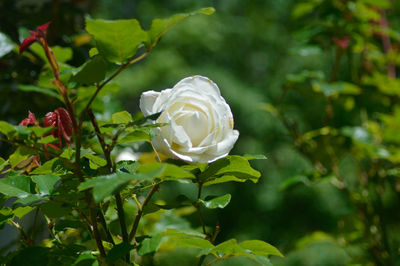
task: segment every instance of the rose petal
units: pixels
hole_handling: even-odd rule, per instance
[[[140,98],[140,103],[139,105],[141,110],[144,115],[144,116],[148,116],[154,114],[153,109],[154,104],[160,94],[160,92],[152,91],[147,91],[143,93],[142,94]]]
[[[203,93],[207,93],[219,96],[221,96],[220,91],[217,85],[212,81],[208,78],[203,76],[197,75],[196,76],[188,77],[183,79],[177,83],[174,87],[174,89],[186,86],[192,86],[192,87],[197,89],[198,90],[202,90]]]

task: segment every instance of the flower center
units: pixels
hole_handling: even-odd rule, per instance
[[[207,136],[208,122],[207,117],[201,112],[193,110],[188,111],[184,111],[175,119],[176,124],[182,126],[186,133],[189,137],[191,141],[193,146],[198,146],[203,139]]]

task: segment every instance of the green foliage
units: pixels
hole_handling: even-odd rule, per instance
[[[86,21],[86,30],[93,36],[96,41],[97,48],[100,54],[107,60],[114,63],[123,63],[130,58],[135,55],[140,44],[146,41],[148,37],[145,31],[141,27],[139,23],[136,19],[111,21],[87,18]]]

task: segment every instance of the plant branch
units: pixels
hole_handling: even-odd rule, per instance
[[[110,173],[114,172],[113,161],[112,163],[111,156],[111,151],[109,146],[107,146],[102,135],[98,126],[98,124],[94,115],[91,109],[89,108],[87,112],[88,112],[89,117],[94,128],[98,139],[102,149],[107,162],[108,170]],[[118,216],[120,224],[122,236],[124,242],[128,242],[128,238],[127,227],[126,225],[122,199],[120,194],[116,192],[115,196],[117,208]],[[104,222],[103,226],[107,232],[108,231],[106,225]]]
[[[134,238],[136,234],[137,229],[141,218],[143,214],[144,210],[145,207],[150,200],[153,195],[159,188],[159,183],[158,183],[154,185],[153,186],[147,195],[145,199],[141,205],[142,208],[138,210],[138,211],[135,218],[133,226],[129,234],[129,235],[128,239],[130,243]]]

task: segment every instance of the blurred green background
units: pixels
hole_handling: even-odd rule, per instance
[[[239,240],[260,239],[277,246],[286,258],[272,258],[273,265],[400,265],[399,250],[400,236],[399,209],[400,115],[399,110],[400,81],[396,77],[396,67],[400,62],[399,47],[400,6],[397,1],[377,0],[280,0],[226,1],[172,0],[168,1],[110,0],[0,0],[0,98],[0,118],[15,124],[25,118],[29,109],[40,117],[59,106],[57,102],[38,93],[21,91],[17,84],[35,84],[43,63],[17,54],[6,47],[8,42],[21,43],[21,28],[31,29],[50,20],[53,22],[49,34],[50,44],[73,47],[74,54],[68,64],[79,67],[88,57],[88,51],[91,46],[84,29],[84,16],[106,19],[137,18],[146,30],[154,17],[164,17],[213,5],[217,12],[211,16],[194,16],[181,23],[165,35],[158,45],[144,61],[125,70],[117,79],[121,87],[119,93],[105,99],[105,115],[125,109],[133,113],[138,111],[139,95],[146,90],[159,90],[171,87],[181,79],[196,74],[206,76],[218,84],[234,115],[236,129],[240,130],[240,137],[231,154],[259,153],[267,155],[268,160],[256,161],[254,166],[263,173],[259,183],[226,184],[205,190],[206,194],[216,192],[232,193],[232,202],[224,211],[205,213],[207,224],[221,223],[221,230],[217,242],[235,237]],[[166,258],[159,258],[161,265],[191,265],[191,249],[181,249]],[[13,151],[9,145],[0,142],[0,157],[6,157]],[[246,260],[232,259],[224,265],[253,265]],[[186,189],[183,185],[170,188],[176,196]]]

